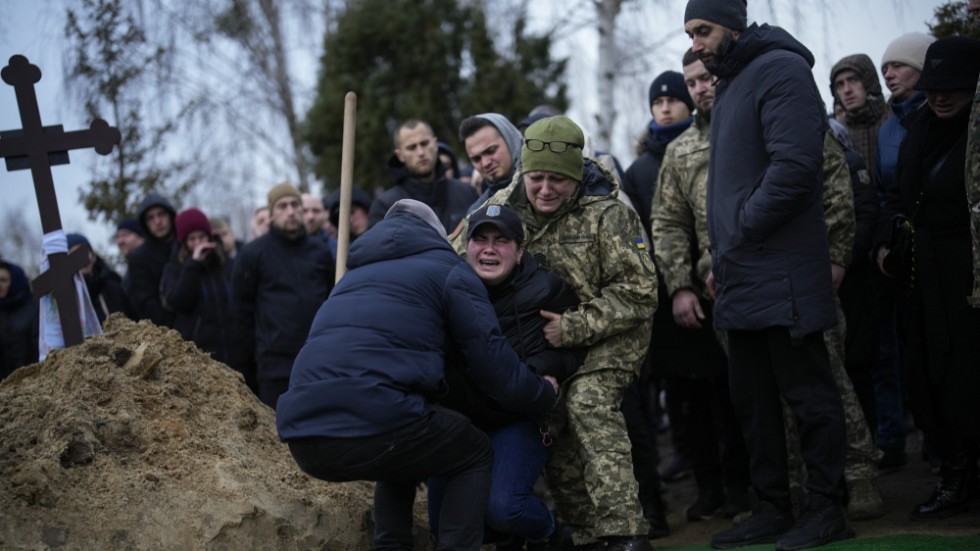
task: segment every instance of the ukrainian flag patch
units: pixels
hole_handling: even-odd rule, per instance
[[[636,237],[635,240],[636,249],[645,250],[646,246],[642,237]]]

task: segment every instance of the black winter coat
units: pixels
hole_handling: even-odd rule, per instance
[[[141,246],[136,249],[127,257],[128,269],[124,288],[133,311],[138,319],[147,319],[160,326],[173,327],[174,314],[163,306],[160,290],[160,284],[164,269],[170,258],[174,247],[174,240],[160,240],[151,236],[147,238]]]
[[[223,265],[215,261],[201,262],[188,258],[181,264],[176,253],[164,270],[161,286],[165,305],[175,313],[174,327],[185,340],[192,341],[203,351],[208,352],[215,360],[238,367],[241,348],[240,340],[236,338],[237,332],[231,307],[231,291],[230,276]]]
[[[504,335],[521,360],[539,376],[551,375],[561,383],[575,373],[582,364],[587,352],[587,348],[552,348],[545,339],[543,329],[548,321],[539,314],[541,310],[561,313],[576,308],[580,301],[573,289],[556,274],[542,269],[530,253],[525,252],[520,263],[505,281],[488,289],[489,297]],[[496,429],[524,418],[521,414],[508,411],[484,394],[469,376],[465,363],[457,354],[447,359],[446,378],[449,390],[447,396],[440,401],[443,405],[467,415],[476,426],[487,431]]]
[[[447,235],[452,232],[466,216],[469,206],[477,200],[478,194],[473,188],[457,180],[445,178],[446,167],[439,161],[436,166],[436,178],[430,182],[423,182],[409,172],[405,165],[393,155],[387,163],[387,169],[393,180],[394,185],[381,194],[372,204],[369,214],[369,222],[372,227],[384,218],[391,206],[399,200],[407,198],[414,199],[426,204],[434,211],[446,230]]]
[[[643,151],[639,157],[634,161],[626,171],[623,181],[622,190],[626,193],[640,217],[648,236],[651,235],[651,206],[655,188],[664,155],[669,142],[658,140],[652,133],[648,132],[642,141]]]
[[[781,28],[753,24],[741,34],[726,54],[709,68],[719,78],[711,121],[710,169],[707,186],[707,212],[717,299],[714,307],[716,328],[727,330],[759,330],[771,327],[786,327],[794,339],[834,326],[837,321],[832,284],[827,229],[823,214],[822,187],[823,144],[827,125],[812,73],[813,57],[805,47]]]
[[[39,357],[38,338],[39,326],[37,301],[32,296],[27,276],[20,267],[0,260],[0,266],[11,272],[11,283],[7,296],[0,300],[0,380],[5,378],[18,368],[37,362]]]
[[[912,218],[915,228],[915,284],[904,308],[911,399],[917,423],[934,434],[980,439],[980,408],[975,403],[980,391],[980,310],[971,308],[966,301],[972,290],[973,275],[970,230],[964,176],[969,107],[952,119],[938,119],[931,110],[924,110],[912,124],[900,150],[896,185],[891,188],[883,213],[879,235],[886,240],[891,217],[896,213],[903,213]],[[933,178],[929,175],[938,166]]]
[[[259,381],[288,378],[296,355],[303,345],[317,311],[332,290],[335,272],[333,258],[326,241],[302,234],[292,240],[271,224],[268,233],[246,244],[236,257],[234,267],[232,289],[234,315],[244,351],[254,356],[256,377]],[[233,366],[245,372],[249,371],[248,366]]]

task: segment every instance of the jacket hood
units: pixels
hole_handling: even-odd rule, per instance
[[[15,264],[0,260],[0,268],[5,268],[11,273],[11,283],[7,294],[4,298],[0,299],[0,309],[6,310],[17,307],[31,299],[31,294],[29,282],[25,272],[22,268]]]
[[[151,192],[141,202],[138,211],[138,221],[146,236],[153,236],[145,222],[145,214],[151,207],[158,206],[164,208],[169,214],[173,223],[177,213],[171,202],[157,193]]]
[[[775,50],[785,50],[796,54],[803,58],[812,70],[815,61],[811,52],[784,29],[766,24],[760,25],[753,23],[732,44],[729,50],[718,60],[712,63],[709,69],[715,76],[725,79],[735,76],[753,60],[764,53]]]
[[[511,172],[489,185],[498,189],[505,186],[510,182],[511,178],[519,169],[521,162],[521,149],[523,142],[523,137],[520,132],[507,118],[500,114],[496,113],[483,113],[476,116],[487,120],[497,129],[508,148],[511,155],[512,165]]]
[[[429,250],[443,249],[455,255],[446,237],[418,215],[409,211],[402,210],[390,213],[369,230],[360,236],[351,246],[347,264],[348,270],[377,262],[410,256]]]

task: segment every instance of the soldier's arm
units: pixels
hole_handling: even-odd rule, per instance
[[[577,311],[565,313],[561,319],[561,346],[588,346],[612,336],[629,330],[651,319],[657,306],[657,279],[652,259],[639,238],[642,234],[639,216],[618,200],[611,203],[601,214],[595,225],[598,235],[600,264],[597,268],[604,284],[596,297],[580,304]]]
[[[694,213],[683,190],[682,177],[672,156],[666,156],[660,171],[651,209],[651,240],[653,244],[656,263],[663,277],[661,284],[666,285],[667,296],[672,296],[677,290],[685,288],[696,289],[700,287],[695,285],[692,270],[694,263],[691,250],[696,250],[697,242]]]
[[[841,146],[829,131],[825,134],[824,147],[824,181],[823,200],[824,212],[827,226],[831,263],[847,268],[851,261],[856,229],[853,192],[851,187],[850,172]]]

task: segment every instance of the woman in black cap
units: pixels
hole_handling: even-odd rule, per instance
[[[966,300],[972,289],[971,237],[965,191],[965,155],[970,107],[980,68],[980,41],[964,37],[950,37],[937,40],[928,49],[921,76],[914,89],[926,91],[929,109],[923,109],[912,123],[900,151],[897,178],[883,212],[881,237],[877,263],[886,276],[895,276],[906,293],[905,317],[911,401],[917,424],[935,439],[937,452],[942,461],[942,478],[929,500],[912,508],[911,520],[931,520],[955,515],[964,510],[976,485],[977,462],[980,457],[980,410],[974,401],[980,392],[980,310],[970,308]],[[915,230],[900,232],[894,222],[897,212],[909,219]],[[907,235],[904,246],[894,233]],[[905,250],[911,262],[899,262]]]

